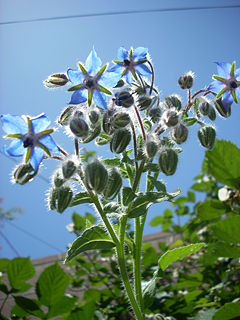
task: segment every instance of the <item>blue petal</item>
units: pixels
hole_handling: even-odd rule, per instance
[[[239,101],[240,99],[240,87],[237,87],[239,88],[235,89],[236,96]]]
[[[42,114],[36,117],[32,118],[31,117],[31,121],[34,133],[36,134],[43,131],[47,129],[51,122],[45,114]]]
[[[148,49],[143,47],[139,47],[135,49],[134,48],[133,54],[132,56],[134,61],[138,61],[144,59],[146,56],[148,52]]]
[[[98,106],[104,109],[107,109],[107,105],[106,98],[105,94],[98,90],[94,90],[93,93],[93,99],[97,106]]]
[[[126,80],[129,85],[131,85],[133,76],[132,77],[132,73],[129,71],[127,71],[125,75]]]
[[[59,148],[58,147],[50,135],[44,135],[46,136],[42,136],[38,141],[48,149],[49,151],[54,153],[59,152]]]
[[[90,53],[86,60],[85,64],[86,70],[89,73],[87,74],[96,75],[99,70],[100,70],[102,63],[101,59],[97,56],[95,49],[93,48]]]
[[[125,59],[128,59],[129,58],[129,54],[127,50],[125,48],[121,47],[118,49],[117,56],[117,60],[122,61]]]
[[[228,106],[229,107],[233,102],[233,97],[231,91],[227,91],[223,94],[222,98],[222,102],[224,106]]]
[[[121,72],[105,72],[100,78],[98,82],[101,86],[108,87],[114,87],[120,79],[121,77]]]
[[[225,84],[217,80],[214,80],[207,88],[207,90],[217,93],[219,93],[225,86]]]
[[[34,147],[36,148],[32,148],[30,159],[30,163],[32,166],[35,172],[37,170],[44,156],[44,151],[39,147]]]
[[[69,80],[75,85],[80,84],[83,82],[85,76],[84,75],[81,71],[70,69],[69,68],[67,72]]]
[[[26,134],[28,131],[28,127],[26,122],[22,117],[8,114],[6,115],[1,115],[1,119],[2,125],[3,130],[8,134]]]
[[[143,64],[138,64],[140,65],[137,65],[134,67],[136,72],[142,76],[149,76],[147,75],[152,74],[151,70],[149,69],[147,65]]]
[[[8,148],[5,147],[5,145],[2,149],[2,150],[6,155],[11,156],[16,156],[14,157],[23,156],[25,154],[26,150],[23,145],[23,141],[20,139],[14,139],[10,144]]]
[[[236,69],[235,72],[235,78],[238,80],[236,81],[240,81],[240,68],[238,69]]]
[[[218,74],[219,76],[225,78],[225,79],[230,77],[230,75],[232,64],[223,62],[216,62],[217,66]]]
[[[69,104],[79,104],[87,101],[87,89],[83,88],[81,88],[77,90],[72,94],[71,98],[71,102],[70,100]]]
[[[107,72],[124,72],[122,71],[126,68],[124,66],[119,64],[115,64],[114,66],[107,70]]]

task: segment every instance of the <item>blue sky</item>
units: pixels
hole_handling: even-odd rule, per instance
[[[66,106],[70,99],[70,95],[65,89],[47,90],[41,83],[51,73],[66,71],[68,67],[75,68],[77,61],[84,62],[93,46],[104,64],[116,58],[117,49],[121,46],[125,48],[143,46],[148,48],[154,65],[156,77],[155,83],[160,90],[162,98],[171,93],[179,93],[185,101],[185,92],[178,88],[177,79],[185,71],[193,70],[197,74],[193,90],[200,89],[211,82],[211,77],[216,71],[215,61],[231,62],[235,60],[240,68],[240,44],[239,40],[240,20],[240,8],[231,8],[190,10],[154,11],[154,9],[223,6],[239,5],[239,1],[225,0],[180,1],[174,0],[163,1],[121,0],[121,7],[118,2],[109,0],[101,1],[66,1],[60,0],[44,1],[16,0],[6,1],[0,0],[0,39],[1,43],[0,60],[0,109],[2,113],[38,115],[43,112],[54,122],[62,109]],[[69,209],[61,215],[47,210],[46,201],[46,191],[49,187],[47,181],[57,164],[54,160],[46,161],[40,172],[44,180],[38,177],[32,182],[24,186],[10,184],[10,175],[15,165],[13,161],[0,154],[0,172],[1,176],[0,197],[4,198],[4,208],[9,209],[15,206],[23,207],[24,213],[18,217],[14,224],[48,242],[61,251],[65,251],[66,245],[75,238],[64,228],[71,220],[72,209]],[[192,183],[192,178],[199,173],[204,150],[197,141],[197,130],[192,129],[188,140],[183,146],[184,151],[181,155],[177,173],[170,177],[162,177],[166,182],[169,193],[179,187],[185,192]],[[11,225],[5,223],[1,230],[21,255],[33,258],[56,254],[57,251],[19,231]],[[232,116],[226,120],[218,116],[216,123],[218,139],[231,140],[239,146],[239,105],[234,104],[232,108]],[[70,152],[74,151],[72,142],[60,129],[54,134],[55,141]],[[158,228],[150,228],[147,223],[156,215],[160,214],[166,205],[152,206],[149,213],[144,234],[160,231]],[[0,236],[0,257],[14,258],[15,254],[5,241]],[[60,17],[89,14],[85,17],[36,21],[19,23],[24,20]],[[152,12],[96,15],[92,14],[152,9]],[[83,205],[75,210],[83,214],[91,209]],[[96,152],[101,156],[105,150],[101,146]],[[0,137],[0,148],[6,142]],[[91,149],[96,148],[91,144]]]

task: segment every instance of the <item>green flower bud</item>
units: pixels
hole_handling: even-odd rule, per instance
[[[113,135],[110,142],[110,148],[112,152],[118,153],[118,154],[123,152],[126,148],[130,142],[131,138],[131,134],[129,130],[125,128],[121,128],[121,129],[116,130]]]
[[[127,91],[123,91],[119,93],[116,93],[115,96],[115,103],[117,106],[121,106],[127,108],[131,107],[133,104],[134,103],[134,99],[131,93]]]
[[[108,180],[108,174],[107,170],[103,164],[97,159],[96,159],[91,162],[92,163],[87,164],[86,168],[85,169],[85,179],[88,186],[93,189],[98,193],[100,193],[103,191],[107,184]]]
[[[105,198],[110,200],[115,198],[115,197],[118,193],[122,185],[122,178],[119,172],[116,168],[113,167],[109,170],[108,175],[108,182],[103,192],[103,194]]]
[[[210,120],[214,121],[216,118],[216,113],[215,109],[211,104],[209,107],[208,116]]]
[[[58,193],[57,190],[59,190],[53,187],[51,187],[49,191],[48,200],[47,198],[49,209],[52,210],[56,210],[56,206],[57,194]]]
[[[57,121],[57,122],[63,126],[68,124],[68,122],[71,116],[76,108],[75,106],[67,106],[62,112],[59,117]]]
[[[194,78],[194,73],[191,71],[190,71],[186,73],[179,77],[178,82],[181,88],[184,89],[190,89],[192,87]]]
[[[113,127],[116,128],[121,128],[126,126],[130,123],[131,119],[128,113],[124,112],[118,112],[120,113],[115,113],[112,118],[111,121]]]
[[[111,119],[114,114],[114,111],[110,110],[108,110],[104,113],[103,118],[102,124],[103,130],[104,132],[108,134],[111,134],[113,130],[112,126],[111,125]]]
[[[203,116],[207,116],[209,112],[210,107],[210,103],[209,102],[206,98],[202,97],[201,96],[200,101],[198,107],[198,108],[200,112]]]
[[[180,97],[178,95],[174,94],[170,95],[166,97],[165,98],[165,104],[169,109],[171,108],[175,108],[179,111],[180,111],[182,106]]]
[[[70,187],[70,186],[65,185],[58,188],[51,187],[48,198],[48,203],[50,210],[57,210],[57,212],[61,213],[66,209],[67,209],[72,199],[73,193]]]
[[[214,146],[216,137],[216,130],[213,126],[209,125],[205,125],[200,128],[198,132],[198,137],[202,146],[211,150]]]
[[[53,183],[56,188],[58,188],[62,186],[65,182],[66,181],[63,176],[62,171],[59,169],[57,169],[54,174],[52,180]]]
[[[62,173],[64,178],[67,179],[71,178],[74,173],[75,173],[76,169],[76,165],[73,160],[68,159],[68,160],[62,162]]]
[[[69,81],[69,80],[66,74],[62,73],[58,73],[60,74],[53,74],[51,75],[43,82],[45,87],[49,88],[53,88],[62,86],[66,85]]]
[[[164,111],[162,118],[165,124],[169,127],[171,127],[177,125],[178,121],[179,121],[179,117],[178,113],[175,109],[172,109]]]
[[[146,156],[144,152],[144,142],[142,136],[143,135],[139,135],[137,138],[137,155],[136,160],[143,160],[145,157]]]
[[[228,106],[227,111],[226,108],[223,104],[222,102],[222,98],[221,97],[215,101],[215,106],[217,110],[221,116],[226,118],[230,116],[231,114],[231,106]]]
[[[138,107],[139,105],[139,110],[142,111],[148,109],[152,104],[152,99],[151,97],[147,95],[144,95],[140,97],[139,98],[137,101]]]
[[[155,155],[158,149],[158,144],[156,140],[153,136],[148,136],[146,142],[146,153],[149,158],[153,158]]]
[[[23,163],[21,164],[19,164],[15,169],[13,173],[13,181],[18,184],[23,185],[28,182],[32,180],[33,178],[37,173],[37,170],[35,173],[34,171],[31,165],[32,164],[26,163],[28,164]]]
[[[74,116],[70,122],[69,126],[72,133],[76,136],[80,138],[84,138],[88,135],[89,129],[88,125],[85,120],[77,116]]]
[[[162,114],[162,112],[160,108],[158,107],[153,107],[148,111],[148,115],[152,118],[150,119],[155,123],[159,121]]]
[[[88,115],[90,120],[93,125],[97,123],[98,122],[100,118],[100,114],[98,110],[97,109],[93,109],[89,111]]]
[[[174,174],[176,170],[178,162],[178,156],[177,152],[173,149],[168,148],[163,150],[162,150],[159,155],[159,165],[161,170],[165,175],[169,176]]]
[[[172,139],[178,144],[180,144],[186,141],[188,136],[188,131],[187,127],[182,124],[178,124],[172,128],[171,135]]]

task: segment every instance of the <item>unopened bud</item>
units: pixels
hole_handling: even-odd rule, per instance
[[[76,117],[74,116],[70,122],[69,126],[72,133],[78,137],[83,138],[87,136],[89,131],[89,129],[88,125],[84,119],[80,117],[76,116]]]
[[[151,97],[147,95],[144,95],[140,97],[139,98],[137,102],[138,106],[139,106],[139,110],[142,111],[148,109],[152,104],[152,99]]]
[[[70,187],[71,186],[64,185],[63,187],[57,188],[51,187],[51,188],[49,192],[48,202],[50,210],[57,210],[57,212],[61,213],[66,209],[67,209],[72,199],[73,193]]]
[[[190,89],[192,87],[194,78],[194,73],[191,71],[190,71],[186,73],[179,77],[178,82],[181,88],[184,89]]]
[[[208,115],[209,119],[213,121],[216,119],[216,113],[215,108],[211,105],[210,104]]]
[[[90,120],[92,124],[96,124],[99,120],[100,118],[100,114],[98,110],[97,109],[93,109],[91,110],[90,110],[88,115]]]
[[[133,104],[134,103],[134,99],[131,93],[127,91],[123,91],[119,93],[116,93],[115,96],[115,103],[117,106],[121,106],[127,108],[131,107]]]
[[[169,127],[175,126],[178,122],[179,118],[178,112],[176,110],[172,109],[164,111],[162,118],[165,124]]]
[[[31,165],[30,163],[24,164],[26,163],[22,163],[17,166],[13,173],[13,178],[14,182],[19,184],[22,185],[23,185],[31,180],[37,173],[37,171],[34,172],[34,170]]]
[[[104,132],[108,134],[111,134],[113,130],[111,124],[111,119],[114,114],[114,111],[110,110],[108,110],[104,113],[103,117],[102,126]]]
[[[207,125],[205,125],[200,128],[198,132],[198,137],[202,146],[211,150],[214,146],[216,137],[216,130],[213,126]]]
[[[121,129],[116,130],[113,135],[110,142],[110,148],[112,152],[118,153],[118,154],[123,152],[126,148],[130,142],[131,138],[131,134],[129,130],[125,128],[121,128]]]
[[[230,116],[231,114],[231,105],[227,105],[223,104],[222,99],[221,97],[215,101],[215,106],[217,110],[221,116],[226,118]]]
[[[94,159],[91,163],[87,164],[87,165],[85,169],[85,179],[88,186],[93,189],[98,193],[102,192],[106,186],[108,181],[108,174],[107,170],[103,164],[98,159]]]
[[[182,124],[178,124],[172,128],[171,135],[172,139],[178,144],[184,143],[187,139],[188,135],[188,131],[187,127]]]
[[[203,116],[207,116],[209,112],[210,107],[210,103],[209,102],[206,98],[202,97],[201,96],[200,102],[198,107],[200,112]]]
[[[62,112],[59,117],[57,121],[58,121],[58,123],[62,125],[62,126],[67,125],[70,118],[72,114],[76,108],[75,106],[67,106]]]
[[[146,142],[146,153],[149,158],[153,158],[155,155],[158,149],[158,144],[156,140],[153,136],[148,136]]]
[[[159,165],[161,170],[165,175],[169,176],[174,174],[176,170],[178,162],[178,156],[177,152],[173,149],[168,148],[160,152],[159,157]]]
[[[66,181],[63,176],[62,171],[59,169],[57,169],[54,174],[52,180],[53,183],[56,188],[58,188],[62,186],[65,182]]]
[[[173,94],[171,95],[170,95],[166,97],[165,98],[165,104],[169,109],[171,108],[175,108],[179,111],[181,110],[181,106],[182,106],[180,97],[178,95],[174,94]]]
[[[103,193],[104,197],[107,199],[114,199],[115,197],[118,193],[122,185],[122,178],[119,172],[116,168],[113,167],[109,170],[108,175],[108,181]]]
[[[160,108],[158,107],[153,107],[148,111],[148,115],[152,118],[150,119],[155,123],[159,121],[162,114],[162,112]]]
[[[67,159],[69,160],[63,161],[62,166],[62,170],[63,176],[66,180],[67,179],[71,178],[74,173],[75,173],[76,169],[76,163],[75,165],[74,161]]]
[[[124,112],[118,112],[120,113],[115,113],[112,118],[111,121],[114,128],[122,128],[126,126],[130,123],[131,119],[128,113]]]
[[[43,82],[45,87],[52,88],[58,87],[66,85],[69,81],[69,80],[66,74],[62,73],[57,73],[59,74],[53,74],[51,75]]]

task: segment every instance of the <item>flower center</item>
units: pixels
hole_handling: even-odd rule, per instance
[[[123,63],[124,61],[124,66],[127,67],[129,67],[131,63],[130,60],[126,59],[124,59]]]
[[[230,80],[229,86],[230,84],[230,88],[235,89],[238,87],[237,81],[236,80],[232,80],[231,82]]]
[[[88,89],[94,89],[96,86],[96,81],[94,77],[89,77],[85,79],[85,87]]]
[[[34,139],[31,137],[26,137],[25,139],[24,137],[23,144],[24,148],[29,148],[27,147],[33,146],[34,142]]]

